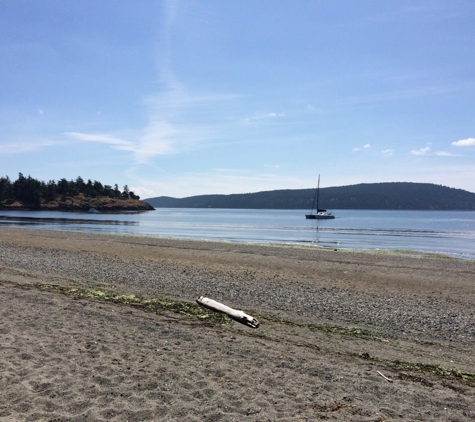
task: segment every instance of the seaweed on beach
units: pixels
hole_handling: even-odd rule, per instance
[[[475,374],[454,369],[446,368],[438,365],[421,363],[413,363],[396,360],[395,361],[379,358],[372,356],[367,353],[363,353],[358,355],[362,359],[382,364],[386,367],[401,371],[406,371],[433,374],[445,378],[451,378],[460,380],[475,388]]]
[[[232,321],[226,315],[208,311],[194,303],[163,298],[155,297],[150,298],[138,296],[131,294],[118,294],[97,289],[86,289],[60,286],[53,284],[36,284],[35,286],[41,290],[59,293],[79,298],[100,300],[106,302],[131,306],[155,312],[164,311],[169,311],[186,316],[199,319],[212,324],[227,325]]]

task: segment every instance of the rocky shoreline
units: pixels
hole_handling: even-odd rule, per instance
[[[0,210],[6,210],[25,211],[30,210],[53,211],[62,211],[87,212],[94,209],[100,212],[112,212],[149,211],[155,208],[146,202],[134,199],[127,199],[103,197],[88,197],[81,194],[74,197],[59,198],[51,201],[42,201],[35,207],[28,206],[18,201],[11,203],[0,203]]]

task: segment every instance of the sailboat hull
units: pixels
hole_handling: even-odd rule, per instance
[[[335,217],[334,215],[330,214],[307,214],[305,215],[306,219],[334,219]]]

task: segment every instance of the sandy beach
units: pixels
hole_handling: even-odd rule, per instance
[[[318,248],[189,241],[1,227],[0,232],[0,421],[395,421],[474,421],[475,411],[475,261],[404,252],[373,253]],[[197,305],[195,300],[202,294],[258,318],[260,326],[255,330]]]

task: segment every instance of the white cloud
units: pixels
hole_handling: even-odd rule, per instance
[[[177,131],[165,122],[156,121],[148,124],[144,131],[144,135],[137,141],[130,141],[106,134],[92,134],[73,132],[65,133],[69,136],[81,141],[102,143],[109,145],[115,149],[132,152],[137,163],[144,163],[155,156],[169,154],[173,152],[172,141],[176,136]]]
[[[160,196],[155,190],[146,187],[140,186],[129,186],[130,190],[134,192],[134,194],[139,196],[142,199],[150,198]]]
[[[259,121],[283,117],[286,115],[283,113],[275,113],[271,112],[273,113],[265,113],[254,115],[254,116],[243,119],[244,124],[245,123],[249,123]]]
[[[356,147],[355,149],[354,147],[352,151],[355,152],[359,151],[363,149],[367,149],[371,148],[371,144],[368,143],[366,144],[362,147]]]
[[[435,154],[438,156],[456,156],[458,155],[449,152],[443,151],[437,151]]]
[[[106,134],[90,134],[75,132],[67,132],[66,135],[78,140],[84,141],[91,142],[103,143],[111,145],[117,149],[129,151],[134,151],[135,147],[133,142],[126,140],[120,139],[110,135]]]
[[[394,151],[393,149],[385,149],[387,150],[382,150],[381,153],[383,156],[388,157],[393,155]]]
[[[425,146],[427,147],[421,148],[418,150],[412,150],[409,152],[413,155],[422,156],[420,155],[425,155],[430,151],[430,147],[429,146]]]
[[[174,144],[177,140],[179,133],[173,126],[163,121],[151,121],[145,129],[144,134],[140,139],[135,149],[135,158],[138,163],[145,163],[151,158],[158,155],[164,155],[173,153],[175,151]]]
[[[195,148],[205,141],[208,145],[213,138],[220,138],[215,126],[209,127],[199,124],[182,123],[196,109],[202,110],[209,105],[235,100],[236,95],[205,95],[201,94],[193,95],[188,94],[183,86],[173,79],[173,75],[169,74],[168,90],[159,95],[151,96],[146,99],[145,103],[148,109],[148,121],[139,134],[134,135],[133,139],[126,139],[105,133],[66,132],[66,135],[77,140],[107,144],[116,149],[133,153],[135,164],[142,164],[148,162],[155,157],[179,153]],[[279,117],[277,113],[270,113],[262,118]]]
[[[465,139],[457,141],[451,143],[451,145],[456,146],[463,146],[461,147],[470,146],[475,146],[475,138],[468,138],[466,139]]]

